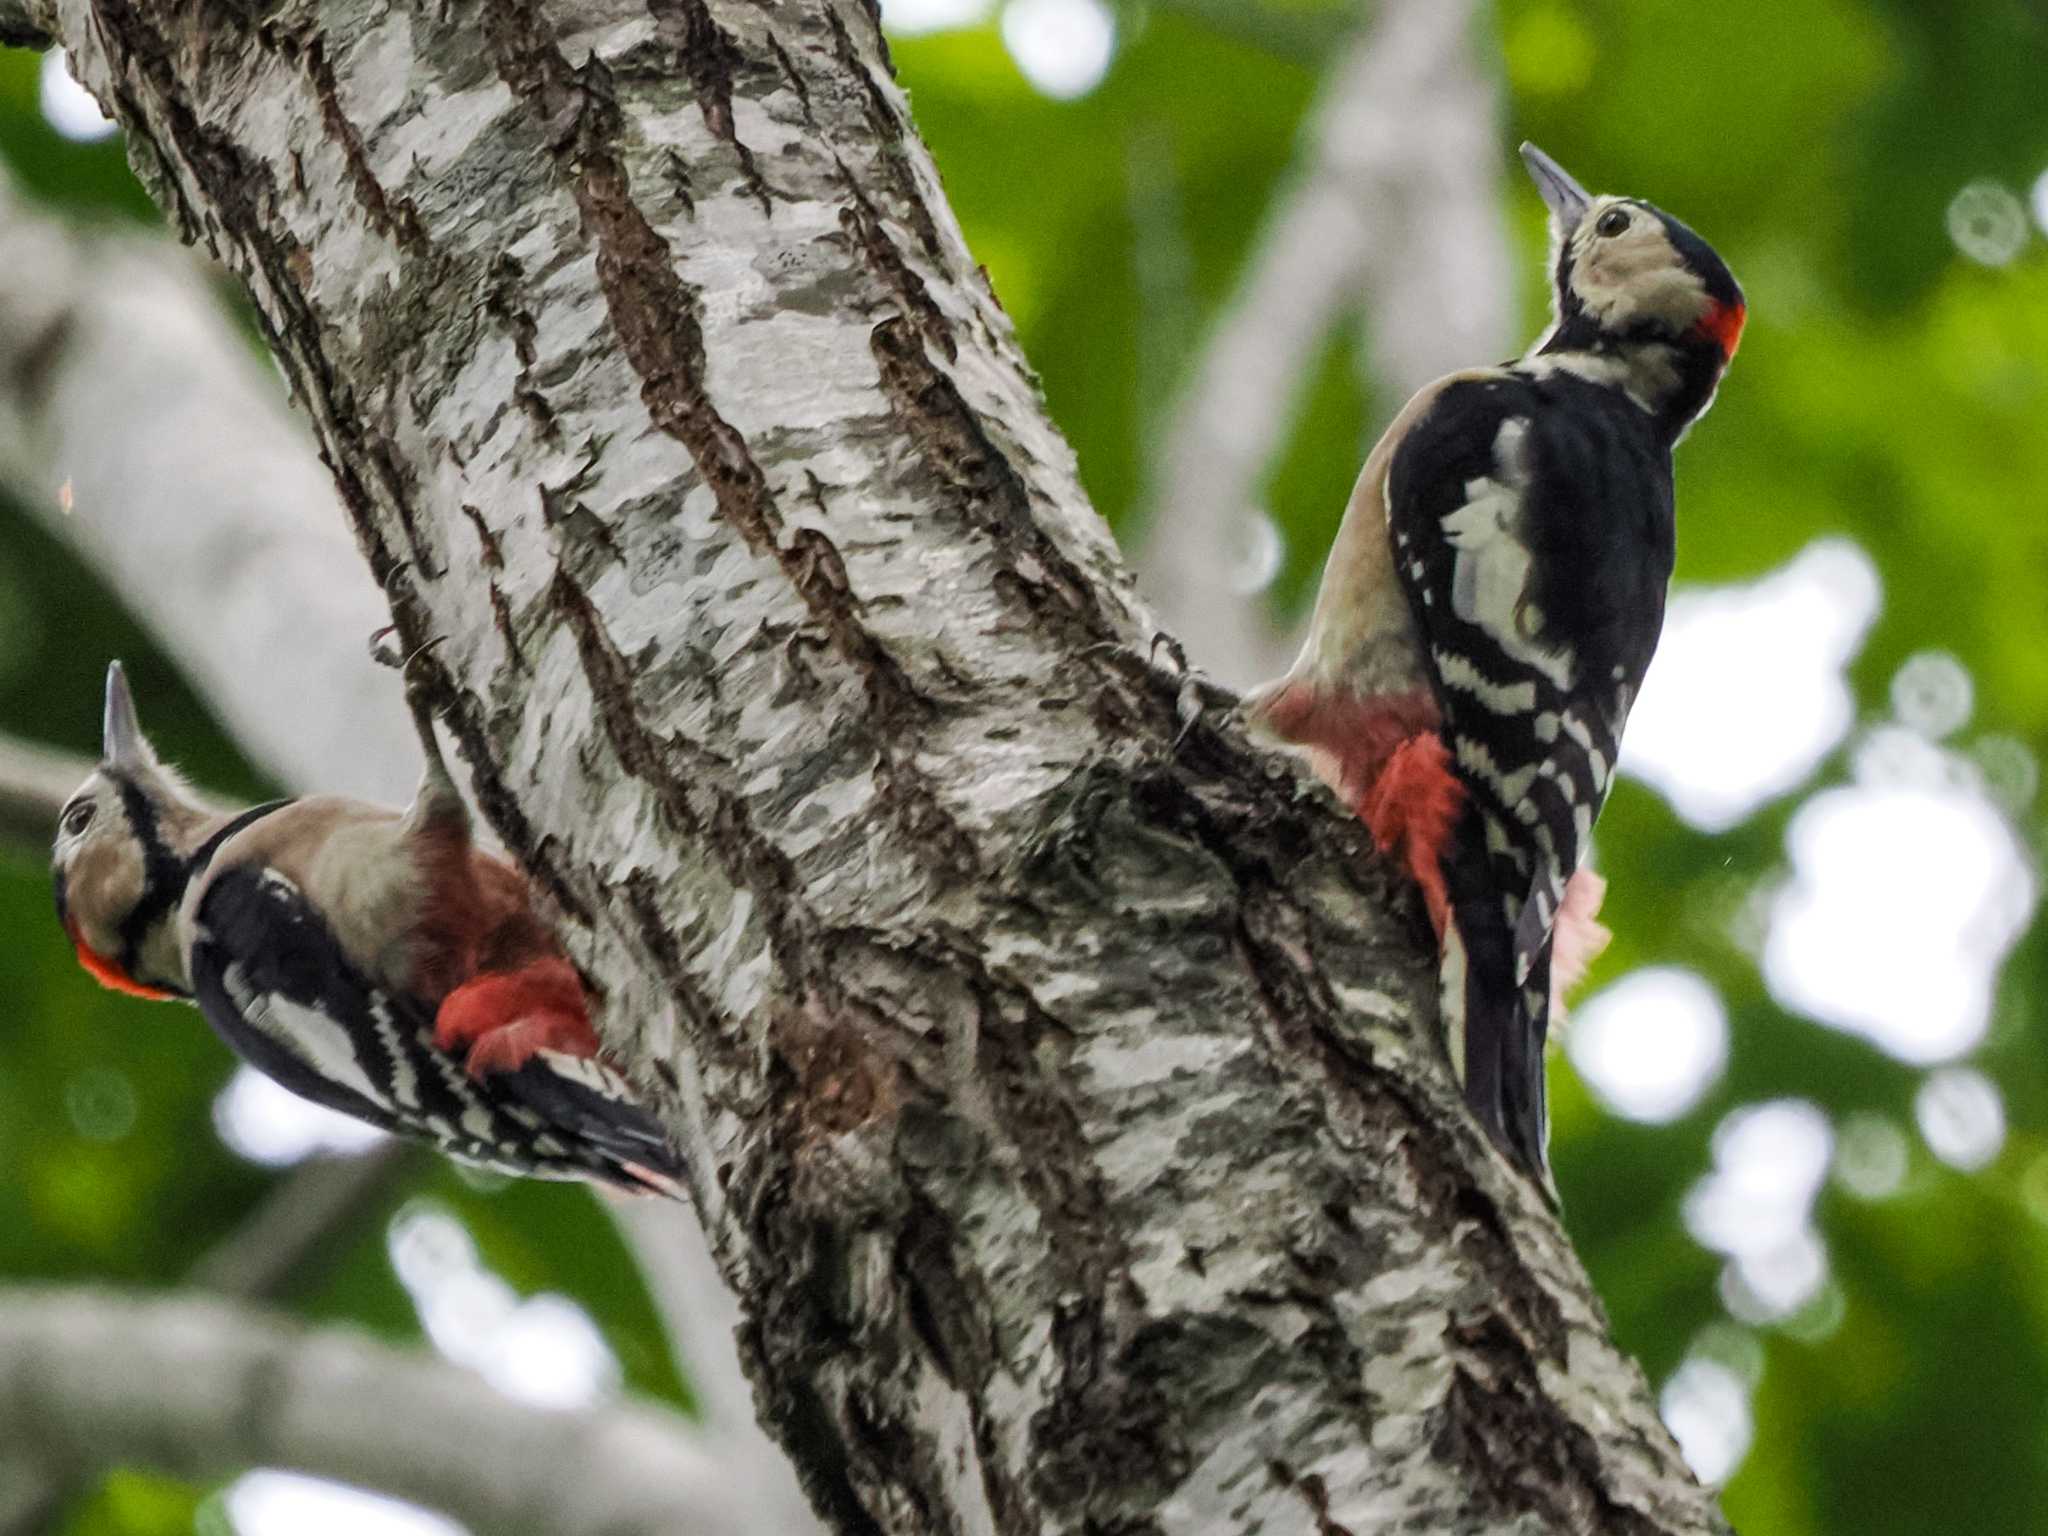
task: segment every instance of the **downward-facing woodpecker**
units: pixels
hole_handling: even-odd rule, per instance
[[[1521,153],[1552,215],[1555,323],[1521,360],[1453,374],[1424,388],[1404,407],[1366,461],[1329,557],[1307,641],[1291,671],[1247,700],[1254,723],[1309,750],[1313,764],[1418,882],[1441,945],[1442,1019],[1447,1049],[1472,1111],[1510,1156],[1550,1191],[1542,1050],[1556,1000],[1608,938],[1596,920],[1602,882],[1581,862],[1611,783],[1625,722],[1659,637],[1675,546],[1671,449],[1710,404],[1745,323],[1744,296],[1721,259],[1687,226],[1640,199],[1589,195],[1547,155],[1527,144]]]
[[[680,1193],[681,1161],[627,1080],[601,1058],[584,986],[515,868],[473,846],[467,811],[436,749],[430,719],[415,699],[429,758],[416,801],[403,813],[335,796],[310,797],[221,814],[203,807],[143,737],[119,662],[108,668],[102,762],[61,810],[53,857],[57,911],[86,970],[105,985],[148,998],[191,1000],[236,1054],[298,1095],[391,1131],[425,1140],[464,1160],[530,1176],[589,1178],[628,1189]]]

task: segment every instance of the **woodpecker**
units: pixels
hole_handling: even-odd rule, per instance
[[[204,807],[144,738],[120,663],[107,670],[102,762],[61,810],[53,854],[56,909],[84,968],[105,986],[146,998],[191,1000],[234,1053],[300,1096],[478,1164],[528,1176],[589,1179],[628,1190],[681,1195],[682,1162],[625,1077],[601,1058],[583,983],[513,866],[473,846],[467,810],[441,759],[426,706],[409,687],[428,758],[416,800],[402,812],[334,796],[305,797],[223,814]]]
[[[1590,195],[1548,155],[1526,143],[1520,152],[1552,217],[1554,322],[1520,360],[1454,373],[1425,387],[1402,409],[1366,461],[1328,558],[1306,643],[1290,672],[1247,697],[1252,724],[1308,751],[1312,764],[1416,881],[1440,943],[1441,1018],[1447,1052],[1471,1110],[1496,1142],[1551,1198],[1542,1048],[1563,991],[1609,937],[1596,920],[1603,882],[1582,861],[1612,778],[1625,723],[1657,643],[1674,556],[1673,447],[1711,403],[1743,331],[1745,297],[1720,257],[1685,224],[1640,199]]]

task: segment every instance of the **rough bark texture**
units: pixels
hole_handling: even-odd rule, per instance
[[[1428,964],[1417,918],[1331,803],[1212,708],[1177,748],[1179,682],[1147,664],[1149,627],[908,127],[870,12],[854,0],[700,0],[388,9],[360,0],[253,7],[63,0],[34,16],[129,130],[137,161],[176,221],[245,276],[410,644],[432,637],[435,684],[497,830],[545,888],[607,997],[606,1035],[654,1084],[694,1162],[696,1195],[720,1261],[741,1292],[760,1406],[843,1532],[1645,1532],[1718,1530],[1554,1226],[1464,1119],[1427,1035]]]

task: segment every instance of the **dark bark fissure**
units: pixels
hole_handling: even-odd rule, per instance
[[[597,252],[597,272],[622,349],[643,381],[642,397],[653,423],[685,445],[726,518],[756,552],[776,558],[813,617],[860,678],[869,700],[872,741],[887,767],[888,803],[914,838],[954,874],[971,875],[974,855],[908,751],[894,744],[913,739],[931,708],[892,656],[864,627],[839,553],[821,531],[806,527],[787,537],[773,492],[742,435],[721,416],[704,389],[706,362],[697,297],[677,273],[670,249],[635,203],[614,146],[623,129],[607,73],[594,59],[579,70],[568,65],[530,6],[505,5],[492,32],[500,74],[558,130],[552,149],[581,212],[584,230]],[[751,180],[758,183],[751,156],[733,138],[730,103],[732,47],[698,2],[658,6],[663,35],[681,51],[709,127],[736,146]],[[764,190],[763,212],[773,211]]]

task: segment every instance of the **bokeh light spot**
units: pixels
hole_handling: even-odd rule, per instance
[[[1853,1115],[1840,1127],[1833,1170],[1836,1182],[1855,1197],[1872,1202],[1892,1196],[1902,1187],[1909,1166],[1910,1150],[1906,1135],[1887,1118],[1866,1112]]]
[[[562,1409],[587,1407],[617,1393],[622,1373],[616,1358],[589,1313],[568,1298],[548,1293],[522,1299],[505,1280],[484,1265],[470,1233],[449,1210],[432,1202],[415,1200],[394,1216],[387,1234],[387,1249],[394,1271],[412,1299],[425,1333],[444,1356],[477,1372],[505,1395],[539,1407]]]
[[[1947,211],[1947,228],[1952,240],[1965,256],[1986,266],[2006,266],[2018,256],[2029,236],[2026,213],[2018,197],[1997,182],[1981,179],[1965,186],[1952,200]]]
[[[237,1536],[465,1536],[465,1528],[439,1514],[370,1491],[289,1472],[264,1469],[246,1473],[227,1488],[222,1496]]]
[[[84,1070],[72,1076],[65,1086],[66,1108],[74,1127],[81,1136],[94,1141],[113,1142],[127,1136],[136,1123],[138,1106],[136,1090],[128,1076],[110,1068],[97,1067]]]
[[[1656,788],[1687,823],[1711,832],[1732,828],[1768,800],[1797,786],[1844,736],[1853,718],[1853,702],[1843,675],[1880,607],[1879,577],[1868,555],[1850,539],[1819,540],[1777,571],[1749,584],[1678,591],[1670,600],[1662,639],[1629,722],[1620,767]]]
[[[1714,1169],[1688,1192],[1682,1211],[1688,1230],[1705,1247],[1731,1259],[1722,1285],[1723,1301],[1741,1322],[1762,1323],[1786,1316],[1811,1299],[1827,1276],[1826,1254],[1811,1223],[1812,1206],[1830,1165],[1834,1137],[1826,1115],[1809,1101],[1786,1099],[1740,1108],[1723,1119],[1712,1139]]]
[[[1749,1448],[1753,1432],[1753,1418],[1747,1389],[1741,1379],[1725,1365],[1705,1357],[1687,1359],[1666,1383],[1659,1400],[1661,1416],[1676,1440],[1687,1463],[1704,1484],[1719,1485],[1732,1475]]]
[[[1915,1119],[1930,1150],[1941,1160],[1962,1171],[1975,1171],[1991,1164],[2005,1143],[2006,1123],[2003,1100],[1996,1086],[1982,1073],[1970,1068],[1952,1067],[1930,1074],[1915,1096]]]
[[[1562,3],[1540,3],[1526,7],[1507,24],[1503,44],[1509,80],[1518,91],[1538,95],[1563,95],[1583,89],[1591,80],[1596,53],[1595,41],[1577,11]]]
[[[1021,72],[1042,94],[1061,100],[1077,98],[1095,88],[1106,75],[1115,51],[1115,21],[1102,0],[1009,0],[1002,13],[1001,32],[1006,46]]]
[[[1953,655],[1932,650],[1909,658],[1893,677],[1890,690],[1894,713],[1902,724],[1931,740],[1939,740],[1959,730],[1970,719],[1975,698],[1971,675]]]
[[[1240,517],[1233,531],[1226,569],[1226,583],[1231,593],[1251,597],[1269,587],[1283,566],[1286,546],[1277,524],[1263,511],[1254,509]]]
[[[39,82],[39,104],[45,119],[58,134],[76,142],[96,142],[114,134],[117,125],[103,113],[96,99],[78,83],[69,70],[67,56],[62,49],[52,48],[41,59]]]
[[[247,1065],[242,1065],[214,1101],[213,1116],[217,1132],[228,1147],[246,1160],[271,1167],[289,1166],[316,1155],[356,1155],[386,1139],[384,1131],[301,1098]]]
[[[1763,959],[1766,981],[1779,1003],[1834,1027],[1864,1036],[1900,1059],[1927,1064],[1971,1050],[1986,1032],[2000,964],[2034,909],[2034,881],[2024,854],[1996,806],[1961,780],[1968,765],[1906,731],[1874,733],[1873,750],[1858,756],[1859,785],[1819,793],[1799,809],[1785,834],[1794,877],[1774,902]]]
[[[1564,1037],[1572,1064],[1599,1099],[1617,1115],[1647,1123],[1667,1123],[1692,1109],[1725,1069],[1729,1027],[1720,998],[1711,986],[1695,974],[1678,968],[1654,967],[1631,972],[1575,1009]]]

